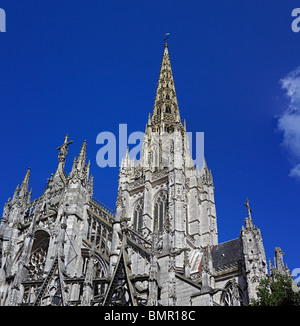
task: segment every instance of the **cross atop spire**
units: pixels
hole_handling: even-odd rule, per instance
[[[64,173],[64,169],[66,157],[69,151],[68,146],[74,142],[68,140],[68,135],[67,133],[64,139],[64,143],[56,149],[59,150],[60,150],[58,157],[59,164],[55,173],[55,177],[56,176],[60,175],[63,180],[65,180]]]
[[[69,145],[73,143],[73,141],[68,141],[68,133],[65,137],[64,142],[62,145],[57,148],[57,150],[60,150],[59,157],[59,161],[64,161],[67,154],[69,150],[68,149],[68,145]]]

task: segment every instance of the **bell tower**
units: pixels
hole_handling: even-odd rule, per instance
[[[153,110],[149,115],[142,146],[141,158],[138,162],[131,159],[128,150],[122,161],[119,174],[118,200],[116,209],[123,220],[125,219],[129,229],[142,239],[151,242],[156,238],[155,251],[165,257],[156,261],[167,270],[161,275],[171,275],[177,271],[189,271],[189,250],[196,247],[200,250],[208,245],[214,245],[218,243],[218,238],[214,197],[214,190],[211,171],[207,167],[205,159],[201,170],[195,166],[192,159],[186,129],[186,123],[181,121],[171,65],[168,44],[165,43]],[[115,265],[120,244],[120,238],[114,245],[111,266]],[[139,265],[133,264],[133,274],[146,272],[146,266],[141,263]],[[164,293],[171,293],[170,289]],[[117,234],[113,239],[118,239]]]

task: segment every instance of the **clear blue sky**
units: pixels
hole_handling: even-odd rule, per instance
[[[238,237],[246,216],[245,197],[249,197],[254,223],[261,229],[267,257],[273,259],[275,246],[280,246],[286,254],[284,258],[290,269],[300,268],[299,239],[300,213],[300,180],[297,168],[300,161],[300,125],[299,113],[300,85],[296,69],[300,66],[300,33],[294,33],[291,28],[293,8],[300,7],[299,1],[236,0],[230,1],[179,1],[173,0],[129,1],[28,0],[24,1],[6,0],[0,2],[7,15],[7,33],[0,33],[0,106],[1,118],[0,203],[2,207],[22,180],[28,167],[31,167],[30,185],[33,189],[32,199],[40,196],[57,165],[57,147],[62,144],[66,132],[74,142],[70,147],[66,167],[69,173],[74,157],[78,155],[83,140],[87,139],[87,155],[91,162],[95,185],[94,196],[114,210],[117,190],[118,168],[100,169],[96,163],[96,154],[100,147],[95,140],[100,131],[118,132],[119,123],[128,123],[128,131],[143,131],[153,104],[163,50],[163,34],[170,32],[169,48],[181,115],[187,122],[187,130],[194,132],[201,131],[205,133],[205,154],[208,166],[212,170],[215,186],[215,195],[220,243]]]

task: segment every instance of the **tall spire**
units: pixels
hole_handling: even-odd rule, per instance
[[[155,101],[151,124],[155,129],[157,131],[163,130],[168,131],[173,131],[174,125],[180,122],[180,116],[178,106],[177,97],[175,89],[172,71],[169,53],[168,49],[168,45],[169,44],[165,43],[164,50],[160,72],[159,79],[157,86]]]

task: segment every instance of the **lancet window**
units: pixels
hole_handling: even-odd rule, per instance
[[[134,208],[133,215],[133,229],[138,232],[140,233],[142,232],[143,216],[143,209],[144,203],[142,199],[140,199],[136,204]]]
[[[158,232],[161,233],[163,232],[164,224],[165,221],[167,216],[167,209],[168,203],[167,196],[167,192],[163,191],[161,191],[157,196],[154,203],[154,232]]]

